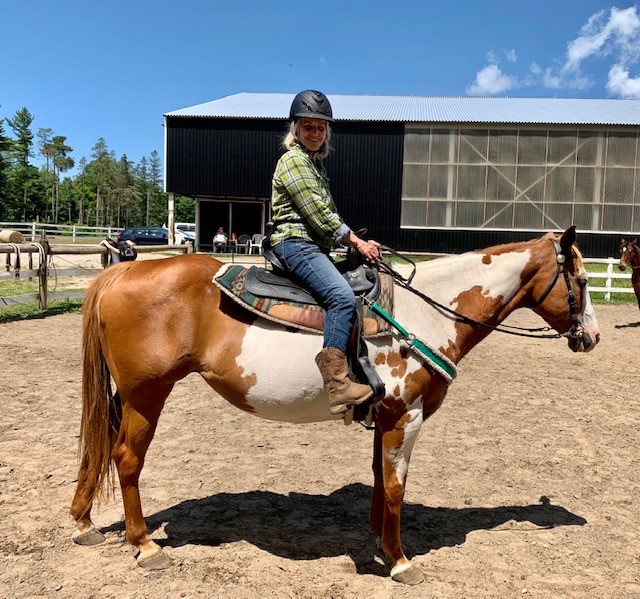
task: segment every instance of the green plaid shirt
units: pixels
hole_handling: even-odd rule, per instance
[[[329,181],[322,163],[315,164],[307,152],[299,146],[286,152],[277,163],[272,182],[272,218],[276,226],[271,238],[272,247],[288,238],[295,237],[302,238],[327,248],[334,248],[348,230],[338,214],[329,189]]]

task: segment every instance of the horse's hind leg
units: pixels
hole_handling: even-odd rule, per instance
[[[139,491],[139,479],[144,463],[146,453],[155,432],[159,416],[173,384],[162,387],[156,387],[143,391],[139,390],[126,396],[122,392],[123,410],[119,434],[113,449],[113,456],[117,469],[122,492],[125,515],[126,536],[130,544],[138,550],[137,564],[148,569],[162,569],[170,565],[170,561],[159,546],[151,539],[143,516]]]
[[[88,460],[85,456],[79,470],[76,490],[71,507],[70,512],[76,523],[76,529],[72,536],[74,542],[81,545],[96,545],[102,543],[106,538],[92,523],[90,514],[93,502],[95,485],[90,482],[88,476]]]
[[[81,545],[95,545],[103,542],[105,537],[94,525],[91,520],[91,511],[96,494],[97,481],[99,466],[90,462],[89,452],[85,450],[79,470],[76,489],[70,510],[70,512],[76,523],[76,529],[72,536],[74,542]],[[115,426],[118,426],[121,419],[120,404],[120,397],[117,390],[114,395],[113,402],[115,409],[113,416]]]

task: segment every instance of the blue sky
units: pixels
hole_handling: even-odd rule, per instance
[[[369,94],[455,96],[467,95],[584,98],[640,98],[640,9],[638,5],[587,0],[564,0],[528,2],[464,0],[444,2],[414,1],[325,1],[311,3],[274,0],[185,0],[181,2],[134,0],[99,3],[71,0],[0,0],[0,118],[13,116],[18,109],[26,106],[34,117],[33,130],[50,127],[55,135],[65,135],[77,162],[83,156],[90,160],[92,146],[102,136],[111,150],[136,162],[156,149],[163,158],[163,113],[242,92],[296,92],[309,87],[331,94]]]

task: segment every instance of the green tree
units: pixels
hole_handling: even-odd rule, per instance
[[[59,136],[53,136],[51,143],[52,148],[53,180],[53,189],[52,218],[54,223],[58,223],[59,201],[59,184],[60,174],[70,170],[75,165],[75,161],[68,155],[72,152],[72,148],[66,144],[66,136]]]
[[[38,176],[37,171],[29,164],[29,159],[32,155],[33,133],[30,128],[34,118],[25,106],[16,112],[13,119],[5,119],[15,135],[12,145],[10,155],[15,166],[13,182],[20,194],[18,210],[22,215],[22,219],[26,220],[29,209],[29,194]]]
[[[8,179],[9,163],[8,158],[11,145],[11,140],[6,136],[3,123],[5,119],[0,119],[0,220],[9,220],[9,177]]]
[[[158,152],[154,150],[149,157],[149,166],[150,206],[149,210],[150,214],[150,224],[157,225],[167,221],[167,200],[166,195],[163,190],[162,164]]]
[[[175,204],[174,209],[176,222],[195,222],[195,198],[177,195],[175,198]]]
[[[45,159],[45,166],[42,172],[42,176],[47,203],[50,199],[52,208],[51,212],[53,215],[53,174],[51,169],[53,158],[53,146],[51,142],[53,131],[51,128],[39,128],[37,132],[38,146],[40,153]]]
[[[114,174],[116,170],[116,164],[114,156],[108,149],[106,142],[104,138],[100,138],[92,148],[92,160],[87,166],[86,172],[92,189],[95,195],[93,210],[95,217],[95,226],[112,225],[111,221],[114,183]]]

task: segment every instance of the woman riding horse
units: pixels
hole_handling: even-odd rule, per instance
[[[212,282],[224,264],[203,254],[193,254],[164,259],[127,262],[109,267],[94,280],[85,297],[83,339],[83,407],[80,440],[81,463],[71,512],[76,522],[74,541],[87,545],[100,543],[106,538],[91,522],[93,500],[105,489],[115,466],[122,490],[127,540],[138,551],[137,564],[145,568],[169,567],[170,558],[152,538],[145,523],[139,491],[140,474],[164,404],[175,383],[195,371],[222,397],[246,412],[270,420],[298,423],[343,419],[330,412],[323,383],[311,359],[323,345],[319,335],[263,319],[239,306]],[[551,234],[536,240],[505,245],[419,264],[410,285],[396,286],[394,318],[418,338],[430,343],[455,364],[516,309],[529,307],[566,338],[572,351],[590,351],[599,341],[598,325],[589,298],[586,273],[576,242],[575,226],[558,238]],[[374,408],[373,489],[369,522],[391,564],[392,579],[414,585],[425,579],[404,553],[400,531],[401,512],[411,453],[423,422],[440,407],[448,387],[445,378],[397,335],[367,339],[368,354],[388,392]]]
[[[329,188],[327,175],[322,161],[330,152],[330,123],[334,121],[331,105],[323,93],[311,89],[296,94],[290,109],[290,128],[283,142],[286,152],[277,163],[272,182],[272,210],[274,229],[270,242],[274,253],[287,272],[303,286],[311,291],[325,311],[323,350],[314,358],[322,375],[332,414],[337,414],[366,401],[374,395],[371,387],[351,381],[345,354],[356,318],[356,299],[348,283],[338,271],[329,255],[329,250],[338,245],[346,245],[354,248],[369,260],[376,261],[380,258],[379,242],[361,240],[343,221],[337,212]]]

